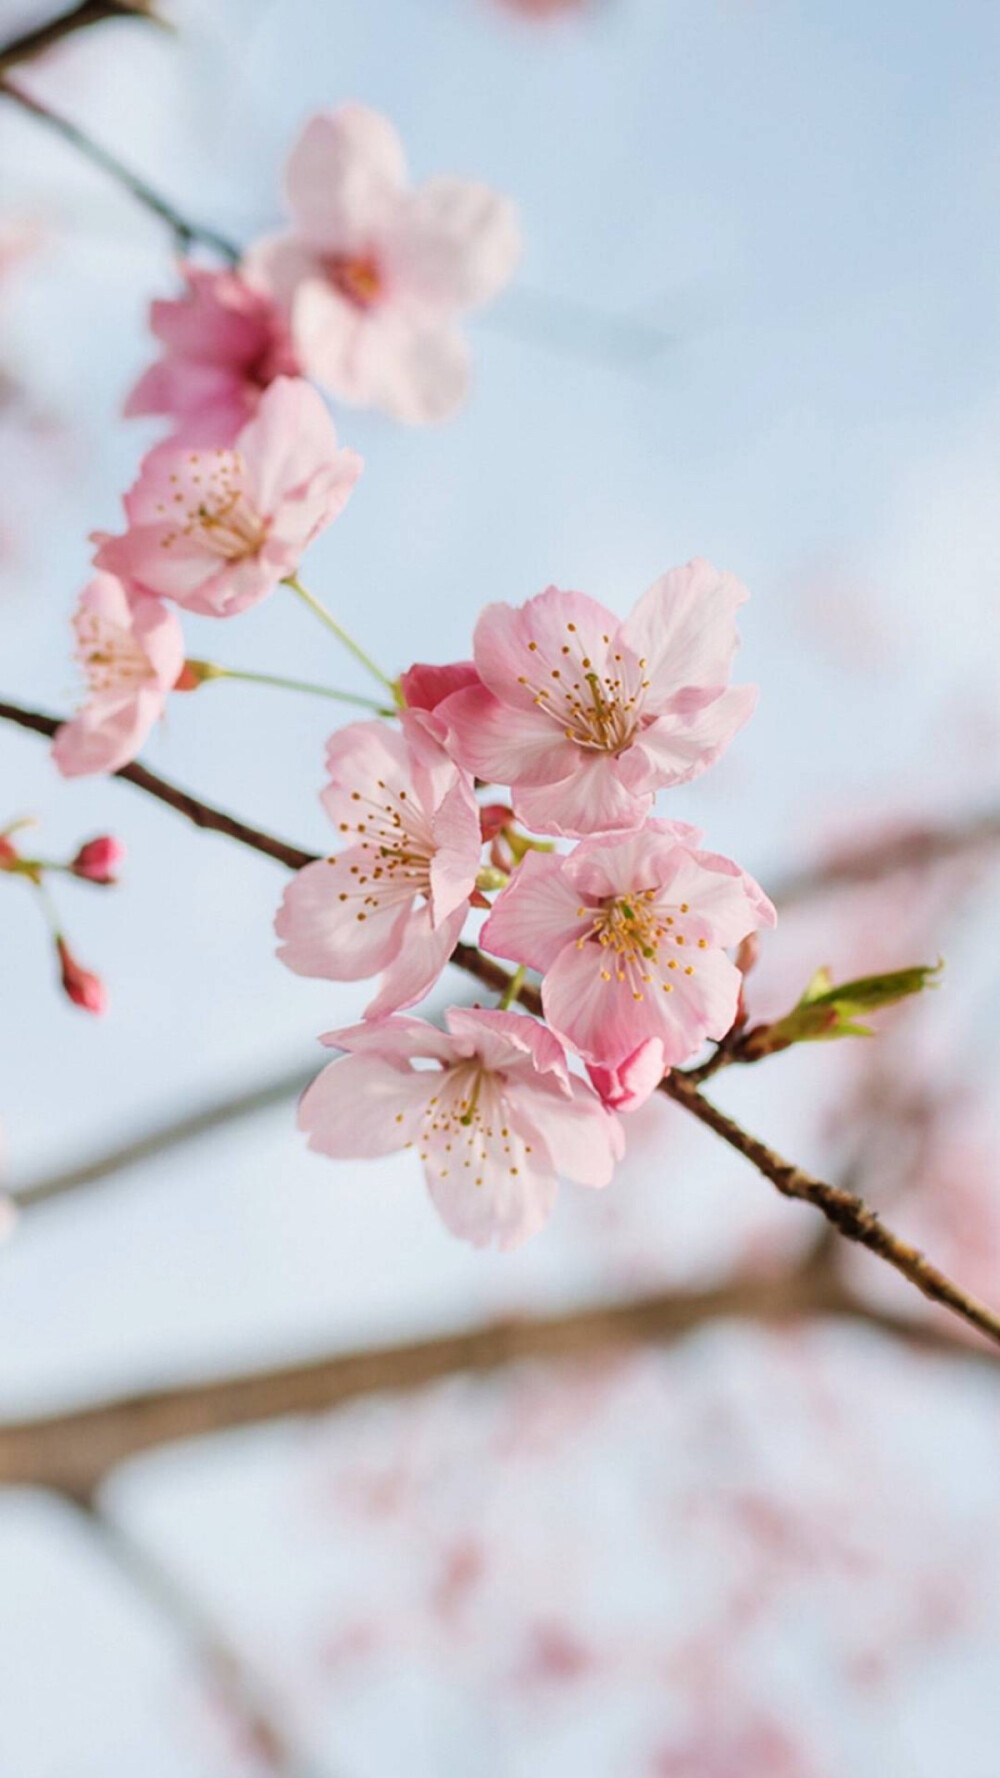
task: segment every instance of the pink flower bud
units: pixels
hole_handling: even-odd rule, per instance
[[[56,941],[61,970],[61,983],[66,994],[74,1004],[95,1015],[104,1014],[107,1004],[107,998],[103,983],[98,976],[82,967],[72,955],[64,939],[60,935]]]
[[[514,811],[508,804],[493,803],[480,806],[480,822],[483,841],[488,843],[496,838],[506,826],[510,825],[514,819]]]
[[[620,1065],[612,1067],[588,1063],[588,1073],[594,1087],[605,1106],[614,1111],[627,1112],[635,1110],[645,1103],[660,1084],[665,1072],[665,1055],[663,1043],[657,1037],[644,1040]]]
[[[102,835],[82,845],[69,867],[75,876],[103,886],[111,886],[117,882],[116,871],[125,858],[125,847],[114,836]]]
[[[19,862],[19,856],[15,848],[5,836],[0,835],[0,870],[14,870]]]

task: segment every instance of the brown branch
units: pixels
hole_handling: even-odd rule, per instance
[[[889,1230],[871,1208],[853,1192],[826,1183],[784,1160],[779,1154],[702,1097],[692,1082],[676,1071],[662,1081],[661,1090],[752,1163],[786,1197],[813,1205],[842,1236],[863,1246],[883,1259],[932,1301],[952,1311],[995,1344],[1000,1345],[1000,1315],[962,1289],[926,1260],[922,1253]]]
[[[383,1391],[410,1391],[459,1372],[488,1373],[517,1362],[580,1360],[642,1343],[674,1341],[702,1323],[722,1317],[756,1319],[779,1325],[806,1314],[857,1312],[829,1270],[807,1267],[780,1278],[737,1278],[711,1290],[662,1293],[626,1302],[613,1302],[556,1316],[500,1321],[459,1333],[372,1350],[349,1352],[277,1369],[145,1393],[62,1414],[0,1426],[0,1484],[46,1485],[84,1502],[116,1464],[137,1453],[171,1441],[284,1417],[320,1413],[350,1399]]]
[[[294,1744],[267,1686],[230,1642],[209,1613],[165,1565],[107,1509],[92,1502],[75,1501],[89,1533],[99,1545],[103,1555],[180,1642],[236,1723],[256,1764],[274,1778],[321,1778],[317,1767]]]
[[[972,817],[950,825],[916,827],[878,843],[870,843],[838,854],[778,881],[772,897],[784,911],[825,892],[872,883],[898,872],[925,868],[963,854],[1000,844],[1000,809],[987,809]]]
[[[315,1066],[308,1068],[299,1065],[238,1094],[228,1095],[177,1118],[164,1120],[111,1149],[96,1154],[74,1166],[46,1174],[8,1191],[7,1196],[22,1210],[100,1182],[230,1124],[240,1121],[294,1097],[303,1090],[315,1076]]]
[[[97,0],[80,0],[79,4],[16,37],[0,47],[0,75],[5,74],[10,68],[34,59],[67,38],[93,25],[113,20],[144,20],[162,25],[164,21],[157,18],[148,0]]]
[[[697,1092],[697,1070],[693,1081],[676,1070],[661,1083],[661,1090],[746,1158],[787,1197],[812,1204],[847,1238],[860,1243],[892,1266],[933,1301],[942,1305],[1000,1346],[1000,1316],[960,1288],[926,1260],[920,1252],[894,1234],[862,1200],[851,1193],[821,1181],[789,1163],[707,1101]],[[315,857],[217,810],[133,763],[117,775],[167,804],[202,828],[218,832],[295,869],[313,861]],[[511,979],[507,971],[473,947],[459,943],[450,961],[494,990],[503,991]],[[56,719],[0,702],[0,720],[7,720],[48,737],[60,726]],[[526,985],[518,995],[523,1006],[537,1014],[541,1011],[540,997],[536,989]]]
[[[207,804],[134,762],[113,775],[170,807],[201,829],[216,832],[295,870],[315,860],[315,855],[283,841]],[[53,738],[63,720],[0,700],[0,719],[45,737]]]

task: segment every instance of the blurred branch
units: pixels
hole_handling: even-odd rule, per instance
[[[300,1065],[240,1093],[228,1095],[177,1118],[166,1119],[109,1150],[105,1150],[72,1167],[47,1174],[14,1189],[6,1195],[22,1210],[108,1179],[121,1172],[286,1101],[302,1092],[315,1075],[315,1067],[305,1068]]]
[[[165,22],[157,17],[149,0],[80,0],[79,4],[16,37],[0,47],[0,77],[11,68],[34,59],[62,41],[88,27],[113,20],[144,20],[163,26]]]
[[[102,1506],[77,1500],[87,1528],[106,1558],[165,1623],[191,1656],[212,1691],[228,1711],[241,1736],[245,1752],[253,1757],[257,1767],[276,1778],[323,1778],[316,1765],[293,1746],[290,1735],[280,1721],[277,1705],[267,1696],[265,1686],[200,1605],[151,1551]]]
[[[0,97],[6,98],[57,134],[92,164],[108,175],[142,205],[170,227],[180,252],[186,252],[194,241],[200,241],[234,265],[240,258],[239,249],[212,229],[187,219],[161,194],[73,123],[54,111],[0,73]]]
[[[1000,1346],[1000,1315],[963,1290],[924,1258],[919,1251],[894,1234],[858,1196],[822,1181],[790,1163],[711,1104],[697,1090],[698,1070],[690,1080],[676,1069],[661,1082],[661,1090],[744,1157],[785,1196],[813,1205],[841,1234],[879,1256],[931,1300],[943,1306]],[[115,774],[169,805],[200,827],[223,834],[296,870],[316,857],[252,827],[182,791],[134,763]],[[459,943],[449,961],[493,989],[502,992],[510,985],[510,973],[473,947]],[[11,704],[0,703],[0,718],[46,736],[55,734],[59,720]],[[527,985],[520,990],[519,1001],[527,1010],[542,1014],[539,991]]]
[[[1000,844],[1000,809],[988,809],[972,817],[949,824],[915,827],[882,842],[844,851],[779,881],[772,898],[783,911],[828,891],[874,882],[897,872],[926,868],[960,855]]]
[[[409,1391],[458,1373],[486,1374],[519,1362],[583,1361],[641,1344],[673,1342],[703,1324],[730,1317],[781,1326],[811,1315],[845,1316],[871,1324],[933,1350],[978,1354],[932,1326],[874,1311],[852,1297],[835,1276],[825,1244],[801,1266],[778,1277],[740,1276],[710,1290],[669,1292],[593,1306],[557,1316],[505,1320],[416,1342],[340,1354],[285,1367],[125,1397],[71,1412],[0,1426],[0,1484],[48,1486],[86,1503],[107,1474],[121,1461],[158,1445],[285,1417],[318,1414],[346,1401],[384,1391]]]

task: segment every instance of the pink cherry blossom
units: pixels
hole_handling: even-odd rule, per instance
[[[481,684],[474,662],[461,661],[447,664],[414,663],[400,678],[400,688],[407,707],[431,712],[435,711],[442,701],[456,691]]]
[[[366,1013],[374,1019],[415,1003],[432,988],[460,936],[479,867],[481,848],[479,813],[470,780],[447,755],[417,715],[402,716],[404,734],[379,721],[353,723],[332,736],[325,759],[331,777],[321,800],[344,843],[343,851],[300,870],[287,888],[275,924],[281,960],[297,974],[352,981],[385,971],[380,991]]]
[[[87,681],[88,696],[80,712],[58,730],[52,750],[56,765],[65,777],[115,772],[132,760],[163,713],[169,695],[184,665],[184,643],[180,625],[175,613],[149,594],[128,593],[120,581],[110,573],[98,573],[82,593],[73,621],[76,639],[76,654]]]
[[[107,995],[103,982],[96,974],[84,968],[72,954],[64,938],[57,935],[55,943],[60,968],[61,986],[72,1003],[92,1014],[100,1016],[107,1010]]]
[[[661,1038],[651,1037],[642,1041],[633,1052],[615,1067],[591,1063],[587,1070],[592,1083],[605,1105],[618,1112],[633,1111],[645,1104],[659,1085],[666,1071],[665,1047]]]
[[[640,1044],[657,1039],[666,1069],[684,1061],[708,1038],[720,1039],[733,1024],[743,977],[725,952],[752,930],[775,922],[774,908],[757,884],[731,860],[697,849],[698,833],[684,825],[652,821],[635,834],[584,841],[567,857],[529,853],[482,928],[483,947],[541,971],[543,1008],[551,1028],[590,1062],[611,1070],[637,1069]],[[626,1078],[623,1090],[632,1097],[635,1084]],[[622,1083],[611,1077],[612,1099]]]
[[[480,778],[511,786],[518,816],[534,830],[576,836],[632,829],[649,813],[656,789],[688,781],[714,762],[755,707],[756,688],[728,686],[737,637],[734,614],[747,595],[740,581],[699,559],[665,574],[650,587],[624,624],[588,596],[551,587],[518,609],[499,603],[486,607],[476,627],[473,653],[484,686],[463,689],[440,705],[438,715],[450,725],[455,756]]]
[[[297,376],[299,371],[284,315],[264,292],[253,288],[233,270],[212,271],[186,264],[182,269],[188,289],[180,297],[151,304],[151,329],[164,348],[162,357],[147,369],[127,398],[125,415],[164,414],[174,421],[173,439],[227,447],[256,412],[263,392],[278,376]]]
[[[112,835],[101,835],[81,845],[68,867],[71,873],[77,877],[101,886],[113,886],[118,882],[117,872],[125,857],[125,846]]]
[[[232,447],[208,451],[166,441],[145,457],[138,481],[124,499],[129,529],[121,536],[100,538],[95,560],[141,590],[169,598],[191,611],[226,618],[256,605],[285,578],[294,574],[309,543],[341,512],[361,472],[362,460],[353,450],[338,447],[335,426],[319,394],[302,380],[278,378],[262,395],[256,416],[242,429]]]
[[[327,1067],[302,1097],[298,1119],[311,1147],[335,1158],[368,1158],[414,1146],[423,1162],[429,1194],[450,1231],[477,1246],[515,1247],[544,1226],[555,1203],[558,1174],[594,1188],[607,1185],[622,1151],[621,1127],[584,1083],[569,1074],[562,1045],[540,1023],[522,1014],[452,1008],[446,1013],[447,1033],[407,1016],[331,1033],[322,1040],[348,1057]]]
[[[459,313],[489,301],[510,278],[521,249],[513,205],[484,185],[441,175],[414,189],[409,186],[402,144],[388,119],[358,104],[313,116],[294,145],[286,171],[286,196],[293,223],[289,232],[260,242],[247,256],[246,274],[276,298],[289,314],[295,347],[305,370],[341,401],[379,408],[408,423],[428,423],[448,417],[463,400],[468,377],[468,347],[454,324]]]

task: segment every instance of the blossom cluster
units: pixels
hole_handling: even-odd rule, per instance
[[[340,841],[337,852],[300,870],[286,891],[276,922],[282,960],[297,973],[337,980],[381,979],[363,1023],[324,1039],[349,1059],[331,1064],[303,1097],[299,1118],[313,1148],[340,1159],[416,1148],[435,1204],[451,1230],[477,1244],[515,1245],[539,1228],[552,1209],[558,1173],[593,1187],[608,1183],[623,1146],[618,1115],[643,1103],[669,1070],[733,1027],[742,979],[728,952],[776,916],[761,888],[733,861],[703,849],[697,829],[652,815],[656,792],[694,777],[716,759],[753,707],[753,691],[728,684],[743,588],[733,577],[698,560],[654,582],[625,623],[585,595],[552,587],[520,607],[492,604],[476,624],[473,660],[441,668],[418,665],[403,676],[399,728],[378,721],[349,724],[329,742],[323,804]],[[449,1010],[446,1034],[403,1013],[429,992],[459,940],[469,910],[502,884],[478,938],[482,950],[539,972],[545,1024],[509,1010]],[[513,869],[483,868],[482,847],[505,836]],[[477,805],[476,785],[506,786],[511,805]],[[570,1053],[585,1066],[590,1083],[569,1069]]]
[[[468,364],[455,316],[491,297],[510,276],[519,248],[512,206],[483,186],[443,177],[411,190],[396,132],[378,115],[354,105],[311,120],[291,154],[285,183],[291,228],[252,247],[237,270],[187,269],[184,297],[153,304],[152,325],[164,351],[129,396],[126,412],[166,414],[173,431],[142,460],[119,535],[95,534],[94,574],[73,620],[89,695],[55,740],[55,760],[66,775],[119,770],[135,756],[174,691],[188,691],[230,670],[186,657],[179,613],[228,620],[285,585],[303,597],[381,682],[375,717],[344,726],[329,741],[322,803],[337,835],[336,850],[294,876],[276,919],[280,958],[294,972],[343,982],[380,978],[362,1021],[323,1040],[342,1053],[303,1096],[299,1120],[313,1148],[340,1159],[416,1149],[434,1202],[450,1230],[478,1245],[514,1246],[541,1227],[552,1209],[559,1174],[591,1187],[607,1186],[624,1147],[620,1117],[646,1100],[667,1072],[734,1026],[742,976],[729,953],[775,916],[769,900],[739,865],[704,848],[697,829],[656,815],[656,796],[709,768],[753,710],[754,688],[730,684],[743,585],[701,559],[662,575],[623,621],[588,595],[551,587],[520,606],[490,604],[477,622],[470,661],[415,665],[396,681],[376,667],[298,579],[307,547],[345,508],[363,464],[341,443],[321,392],[413,422],[442,418],[462,397]],[[497,1009],[451,1007],[443,1030],[408,1014],[436,985],[474,909],[487,910],[478,945],[519,968]],[[526,969],[538,972],[544,1022],[516,1007]]]

